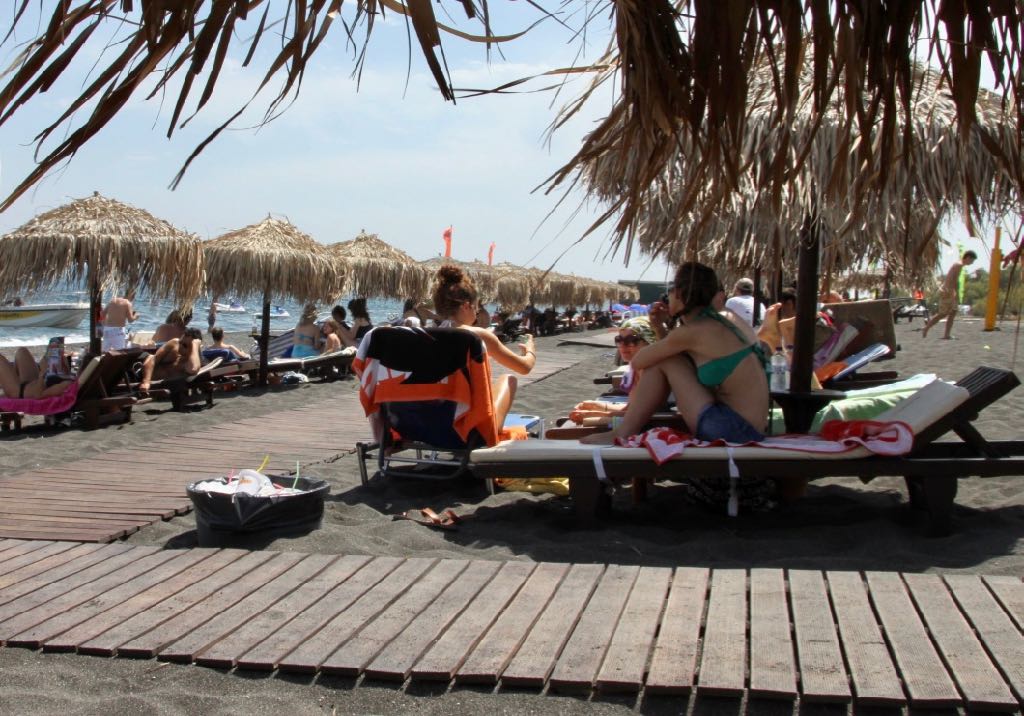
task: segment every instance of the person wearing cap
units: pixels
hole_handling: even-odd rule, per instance
[[[752,327],[754,323],[754,282],[749,278],[744,277],[735,282],[733,296],[728,299],[725,304],[725,309],[731,312],[740,318],[748,325]],[[764,316],[764,305],[758,305],[758,319],[763,322]]]
[[[633,357],[642,348],[656,342],[657,336],[648,317],[634,317],[623,322],[619,327],[619,332],[615,339],[619,359],[622,365],[627,365],[626,371],[622,375],[618,388],[618,392],[629,394],[637,381],[638,374],[634,373],[630,365]],[[611,403],[607,401],[597,400],[595,401],[584,401],[576,405],[570,413],[570,419],[577,424],[584,424],[584,420],[606,422],[613,417],[624,415],[627,406],[622,403]]]

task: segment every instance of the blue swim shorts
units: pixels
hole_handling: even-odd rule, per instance
[[[715,402],[708,405],[702,410],[698,418],[695,436],[699,439],[707,441],[722,439],[731,443],[744,443],[763,440],[764,435],[757,430],[744,418],[726,404]]]

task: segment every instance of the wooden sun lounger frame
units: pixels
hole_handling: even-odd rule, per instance
[[[1013,372],[981,366],[956,384],[968,390],[970,396],[959,406],[916,435],[911,453],[901,457],[874,456],[844,460],[776,459],[769,460],[735,457],[741,475],[799,477],[811,480],[829,477],[856,477],[866,481],[883,476],[903,476],[906,482],[910,507],[925,519],[927,535],[938,536],[948,535],[952,528],[952,511],[959,479],[972,476],[985,477],[1024,475],[1024,440],[988,441],[973,424],[980,411],[1014,389],[1021,382]],[[547,462],[473,463],[472,470],[476,476],[487,479],[506,476],[513,470],[517,477],[539,477],[566,473],[570,478],[570,493],[578,521],[583,525],[594,525],[610,503],[606,485],[595,477],[593,463],[588,459]],[[729,479],[728,465],[724,460],[690,457],[684,462],[669,461],[660,467],[653,462],[643,464],[643,479],[654,480],[702,477]],[[638,476],[637,462],[605,460],[604,466],[608,479],[616,485],[628,483]],[[951,430],[960,438],[960,442],[935,442]],[[573,429],[560,437],[577,438],[588,429]],[[559,437],[557,429],[546,433],[549,438]]]

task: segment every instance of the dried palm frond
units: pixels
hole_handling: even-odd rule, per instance
[[[212,295],[232,295],[242,297],[256,297],[268,302],[274,297],[290,296],[300,302],[331,303],[343,294],[345,266],[323,246],[288,222],[268,216],[265,220],[224,234],[201,244],[206,260],[207,287]]]
[[[90,282],[90,289],[108,289],[118,285],[144,291],[154,298],[175,297],[181,306],[190,306],[202,289],[204,263],[199,239],[140,209],[95,193],[39,215],[0,239],[0,286],[10,293],[30,292],[50,288],[61,281]]]
[[[346,277],[345,293],[352,296],[422,299],[427,293],[430,276],[411,256],[380,239],[378,235],[362,232],[352,240],[331,245],[327,248],[345,265]]]

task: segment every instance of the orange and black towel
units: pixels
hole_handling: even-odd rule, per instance
[[[361,342],[352,366],[360,379],[360,400],[367,416],[376,413],[380,403],[449,400],[456,403],[453,428],[464,441],[475,428],[488,447],[497,444],[498,436],[491,395],[491,377],[486,351],[480,338],[468,330],[448,328],[377,327],[368,333]]]

